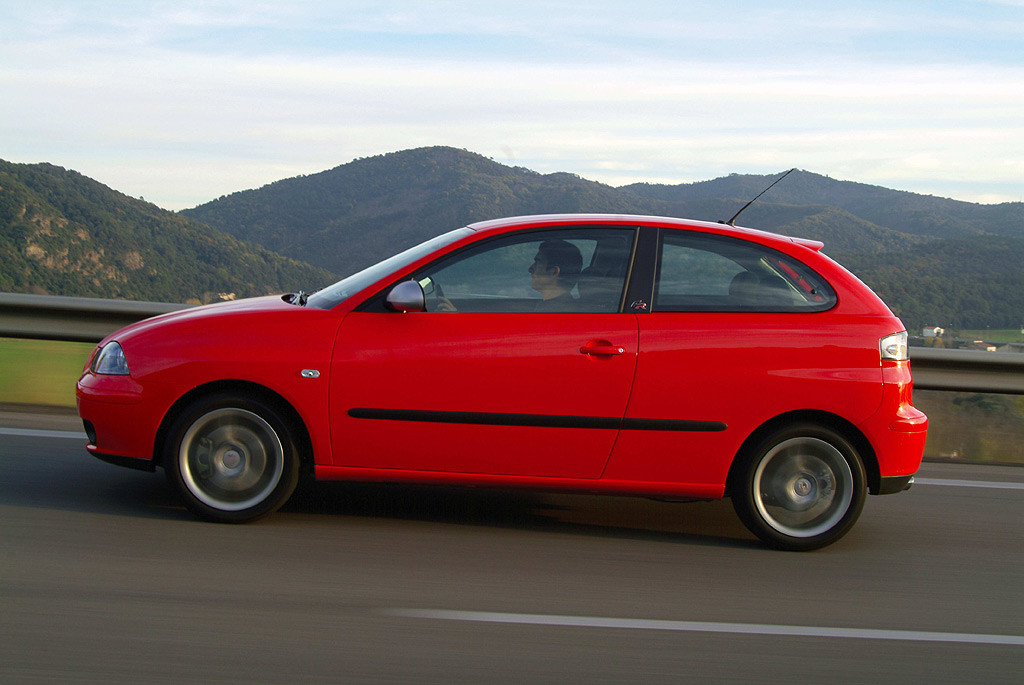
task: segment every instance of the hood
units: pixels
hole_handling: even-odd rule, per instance
[[[257,313],[297,309],[300,308],[287,302],[279,295],[267,296],[215,303],[207,305],[192,307],[148,318],[125,327],[107,336],[100,342],[100,346],[112,340],[123,341],[159,327],[171,326],[177,324],[200,324],[206,319],[236,316],[245,316]]]

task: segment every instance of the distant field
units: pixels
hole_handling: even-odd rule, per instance
[[[996,330],[990,329],[956,331],[956,334],[963,339],[980,340],[999,343],[1019,342],[1024,341],[1024,336],[1019,328],[1011,329]]]
[[[88,357],[95,345],[91,343],[74,343],[0,338],[0,402],[62,406],[75,406],[75,384]]]

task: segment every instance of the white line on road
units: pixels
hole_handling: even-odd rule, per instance
[[[924,478],[916,478],[914,485],[937,486],[966,487],[1017,490],[1024,490],[1024,483],[1008,482],[982,481]],[[87,439],[84,432],[35,429],[25,429],[0,427],[0,435],[22,437],[83,440]]]
[[[1024,636],[1008,635],[826,627],[687,621],[594,617],[423,609],[398,608],[383,611],[386,615],[410,618],[491,623],[570,627],[627,629],[785,636],[966,643],[998,645],[1024,646]]]
[[[962,487],[986,488],[1018,490],[1024,490],[1024,483],[1006,482],[977,481],[946,479],[915,478],[914,485]]]
[[[87,438],[84,432],[76,431],[63,431],[53,430],[31,429],[8,428],[0,427],[0,435],[5,435],[19,437],[49,438],[86,440]]]

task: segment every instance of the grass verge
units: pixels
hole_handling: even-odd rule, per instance
[[[75,385],[89,356],[95,345],[91,343],[81,343],[0,338],[0,401],[15,404],[27,404],[57,406],[75,406]]]

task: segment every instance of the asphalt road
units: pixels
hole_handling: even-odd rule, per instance
[[[845,539],[824,550],[800,554],[767,550],[746,533],[727,502],[675,504],[628,498],[528,494],[499,491],[340,484],[311,487],[270,520],[241,527],[194,521],[179,505],[162,476],[105,465],[84,453],[83,440],[60,432],[0,429],[0,683],[73,682],[205,683],[429,682],[612,682],[1015,683],[1024,681],[1024,468],[925,464],[922,483],[899,495],[869,498],[861,521]]]

